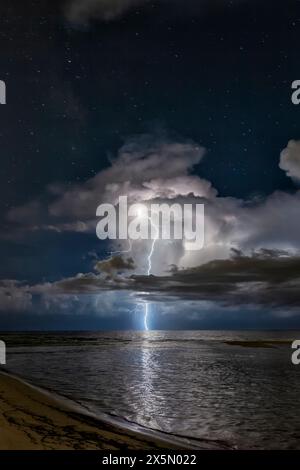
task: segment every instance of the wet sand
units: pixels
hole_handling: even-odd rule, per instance
[[[0,450],[11,450],[34,449],[38,450],[87,449],[136,449],[179,448],[175,445],[167,444],[159,439],[141,435],[130,430],[120,428],[112,424],[102,423],[94,418],[77,412],[63,402],[50,395],[30,386],[14,377],[0,373]]]

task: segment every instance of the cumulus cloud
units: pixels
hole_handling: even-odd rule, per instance
[[[205,152],[203,148],[192,142],[174,142],[162,140],[155,140],[155,136],[144,135],[129,140],[120,149],[116,158],[112,160],[110,167],[100,172],[85,183],[80,185],[75,185],[70,189],[63,187],[55,187],[57,198],[49,207],[49,215],[56,217],[73,217],[85,221],[94,217],[97,205],[103,202],[116,204],[120,195],[128,195],[132,203],[142,200],[149,200],[157,196],[156,187],[162,175],[167,187],[161,190],[172,196],[172,189],[176,196],[180,193],[180,186],[185,193],[187,183],[184,178],[194,166],[201,161]],[[194,190],[197,190],[197,194],[205,197],[215,193],[210,183],[197,178],[197,183],[193,182]]]
[[[53,184],[48,186],[47,191],[50,202],[46,205],[40,201],[34,201],[10,210],[7,216],[10,221],[27,225],[32,229],[38,229],[38,221],[41,228],[60,231],[91,231],[95,229],[95,215],[97,206],[101,203],[106,202],[116,204],[120,195],[127,195],[131,202],[147,201],[157,197],[173,198],[177,196],[192,193],[200,197],[210,197],[216,194],[210,182],[189,174],[193,167],[201,161],[205,152],[204,148],[192,142],[174,142],[151,135],[144,135],[128,140],[120,149],[116,158],[112,159],[110,166],[82,184],[76,184],[70,187],[62,184]]]
[[[110,166],[83,183],[70,186],[52,184],[47,189],[47,195],[43,195],[41,199],[11,210],[8,214],[9,221],[17,223],[22,230],[40,230],[86,232],[96,233],[96,210],[99,204],[107,202],[117,205],[119,196],[126,195],[130,203],[139,202],[147,204],[156,203],[177,203],[182,206],[187,203],[192,204],[204,204],[205,216],[204,231],[205,237],[204,248],[196,252],[187,251],[183,240],[158,240],[152,258],[152,273],[161,275],[169,270],[170,265],[175,265],[179,268],[188,268],[204,264],[216,259],[229,259],[232,247],[247,253],[264,248],[271,249],[283,249],[293,253],[300,251],[300,220],[299,216],[300,192],[296,190],[293,194],[277,191],[267,197],[248,200],[219,196],[217,191],[209,181],[192,174],[194,166],[200,163],[205,154],[205,149],[193,142],[172,141],[168,139],[150,135],[143,135],[128,140],[120,149],[116,157],[111,160]],[[147,273],[148,256],[151,249],[151,240],[138,240],[133,243],[130,253],[134,263],[136,274]],[[293,141],[281,155],[280,166],[286,166],[288,162],[293,161],[293,174],[296,175],[296,156],[290,157],[298,152],[299,144]],[[128,242],[119,240],[118,251],[128,251]],[[114,241],[111,252],[117,249]]]
[[[286,148],[281,152],[280,159],[280,168],[285,171],[287,175],[298,182],[300,181],[300,141],[290,140]]]

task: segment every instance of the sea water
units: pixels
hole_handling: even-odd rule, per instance
[[[163,331],[147,332],[87,332],[65,333],[16,333],[2,335],[7,345],[7,362],[6,369],[23,377],[35,384],[46,388],[77,401],[95,413],[105,413],[153,429],[181,436],[225,442],[231,447],[258,449],[300,449],[300,367],[294,366],[291,361],[292,350],[290,341],[300,336],[297,332]],[[253,341],[251,348],[229,343],[228,341]],[[275,340],[273,344],[259,344],[259,340]]]

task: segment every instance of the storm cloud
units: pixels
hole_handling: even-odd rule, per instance
[[[60,300],[67,303],[68,296],[74,300],[79,295],[84,294],[95,295],[107,292],[130,292],[135,295],[138,301],[157,302],[162,302],[173,299],[193,301],[203,303],[228,308],[240,307],[263,308],[270,308],[280,312],[298,312],[300,305],[300,256],[291,256],[282,250],[258,250],[249,256],[237,251],[233,250],[229,259],[212,261],[203,265],[188,269],[172,270],[165,276],[141,275],[136,274],[113,276],[103,276],[103,265],[101,274],[90,273],[80,274],[73,277],[50,283],[39,284],[30,286],[10,281],[2,281],[0,288],[1,302],[1,310],[25,310],[31,307],[33,297],[39,297],[43,305],[52,305]],[[131,268],[131,262],[123,259],[121,272],[126,267]]]
[[[249,306],[266,307],[278,309],[299,309],[300,303],[300,256],[291,257],[285,251],[260,250],[247,256],[239,252],[232,252],[229,260],[216,260],[194,268],[177,270],[164,276],[158,276],[132,275],[127,278],[123,278],[123,282],[117,281],[115,285],[103,283],[100,288],[99,279],[93,276],[85,279],[87,291],[92,288],[105,289],[122,289],[131,290],[142,296],[147,291],[147,300],[162,301],[167,298],[185,299],[216,303],[225,306]],[[56,287],[64,291],[75,293],[77,281],[82,292],[82,280],[73,279],[66,283],[57,283]]]
[[[162,275],[168,271],[171,264],[186,269],[204,264],[217,259],[230,259],[231,249],[237,249],[248,255],[253,251],[262,249],[285,250],[291,254],[297,254],[300,249],[300,221],[299,217],[300,193],[295,186],[294,193],[277,191],[265,197],[257,197],[243,200],[231,197],[221,197],[209,181],[193,174],[193,168],[205,158],[205,149],[192,141],[176,141],[151,135],[141,135],[127,140],[109,166],[84,183],[67,186],[58,183],[48,186],[47,192],[38,199],[22,206],[11,209],[7,214],[8,220],[18,229],[28,231],[45,230],[63,232],[96,233],[96,210],[99,204],[107,202],[116,205],[120,196],[127,195],[129,203],[154,203],[203,204],[205,213],[204,233],[205,240],[203,249],[193,252],[187,251],[183,240],[158,240],[152,259],[152,273]],[[147,261],[151,246],[151,240],[138,240],[133,243],[130,253],[138,275],[147,272]],[[296,176],[298,144],[290,142],[286,150],[281,154],[280,167],[290,168],[289,172]],[[111,251],[128,251],[128,241],[111,241]]]

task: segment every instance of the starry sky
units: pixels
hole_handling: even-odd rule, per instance
[[[46,286],[55,286],[60,282],[71,282],[78,273],[94,273],[94,265],[107,257],[108,247],[97,239],[95,230],[61,229],[63,223],[75,224],[75,219],[56,205],[54,210],[59,211],[59,229],[49,217],[49,207],[75,187],[79,190],[72,192],[74,202],[98,175],[102,175],[133,138],[141,145],[141,135],[159,142],[192,142],[205,149],[205,156],[183,172],[210,182],[222,201],[244,201],[244,205],[267,200],[277,191],[295,199],[299,184],[279,163],[280,155],[290,140],[300,140],[300,108],[291,103],[291,82],[300,78],[299,61],[300,5],[296,0],[277,1],[228,0],[156,0],[113,0],[110,6],[106,0],[51,0],[22,2],[3,0],[0,7],[0,78],[7,83],[7,104],[0,107],[1,170],[0,174],[1,234],[1,260],[0,329],[135,328],[144,324],[134,319],[140,314],[126,293],[107,289],[90,300],[90,294],[81,296],[72,288],[62,300],[52,293],[39,304]],[[294,313],[272,317],[268,313],[273,302],[260,302],[260,315],[248,299],[234,298],[228,303],[223,294],[214,307],[207,307],[207,314],[197,317],[197,301],[185,292],[179,299],[187,313],[186,319],[176,311],[172,317],[172,302],[160,301],[163,289],[143,278],[137,280],[136,292],[148,292],[153,303],[153,327],[169,328],[171,323],[179,328],[299,327],[300,320]],[[279,228],[276,249],[293,248],[293,257],[298,262],[298,246],[289,241],[282,244],[278,242],[282,232]],[[242,254],[237,253],[240,277],[248,268]],[[279,254],[254,254],[255,260],[266,257],[276,263]],[[202,292],[201,299],[209,303],[208,291]],[[271,247],[255,243],[250,247],[262,249]],[[298,266],[293,266],[293,280],[297,278]],[[248,313],[241,318],[240,304]],[[91,208],[94,213],[99,202],[95,200]],[[44,313],[38,317],[35,312],[42,309]],[[223,271],[223,266],[217,266],[217,272]],[[286,312],[286,304],[278,306]],[[245,244],[234,247],[244,250]],[[72,310],[76,315],[62,312]],[[105,185],[105,177],[98,184]]]

